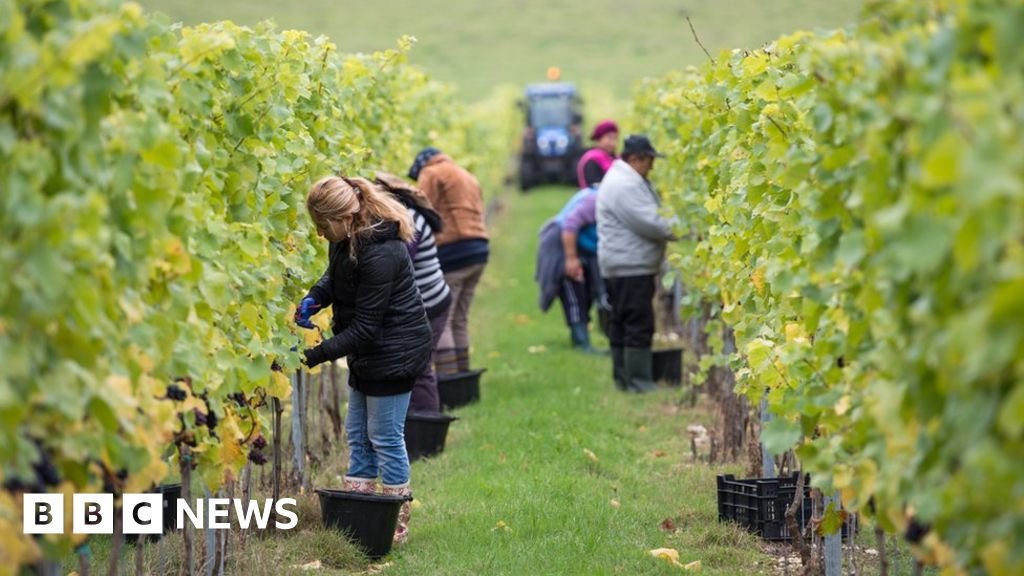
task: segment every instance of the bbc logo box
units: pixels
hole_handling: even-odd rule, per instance
[[[65,496],[61,494],[23,494],[23,534],[64,534],[67,513],[71,514],[72,534],[114,534],[114,517],[117,512],[112,494],[72,494],[70,512],[66,510]],[[123,533],[136,535],[161,534],[163,527],[164,505],[163,496],[159,494],[123,494],[122,499],[121,521]]]
[[[75,494],[68,498],[62,494],[29,493],[23,496],[23,533],[28,534],[63,534],[70,519],[73,534],[113,534],[115,514],[121,514],[122,533],[128,535],[161,534],[166,513],[164,495],[156,493],[122,495],[120,513],[116,507],[113,494]],[[176,503],[175,525],[180,531],[188,521],[196,529],[231,529],[231,511],[239,529],[248,530],[252,524],[258,530],[265,530],[273,518],[275,529],[290,530],[298,526],[297,503],[294,498],[251,500],[220,498],[198,499],[193,506],[179,498]],[[69,512],[65,507],[69,500],[71,505]]]

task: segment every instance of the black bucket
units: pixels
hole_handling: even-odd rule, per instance
[[[449,375],[438,375],[438,386],[441,404],[444,408],[453,409],[479,401],[480,397],[480,376],[486,370],[481,369]]]
[[[407,497],[358,493],[327,489],[316,489],[320,502],[323,522],[325,526],[343,531],[351,542],[362,549],[371,560],[379,560],[388,554],[391,550],[401,505],[413,497]]]
[[[667,349],[654,351],[652,359],[652,372],[654,380],[659,382],[663,381],[672,386],[680,386],[682,383],[682,363],[683,349]]]
[[[177,500],[181,498],[182,486],[179,482],[172,484],[168,484],[160,485],[148,491],[148,493],[155,494],[161,494],[163,498],[163,520],[162,533],[145,535],[149,541],[156,541],[161,539],[164,534],[175,528],[177,512]],[[132,534],[126,534],[125,541],[129,543],[135,543],[138,539],[140,535]]]
[[[405,422],[405,442],[410,462],[429,457],[443,452],[450,423],[458,419],[453,416],[436,413],[419,413],[409,412]]]

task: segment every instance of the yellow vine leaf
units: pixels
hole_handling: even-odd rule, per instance
[[[328,333],[331,329],[332,318],[333,318],[332,312],[329,308],[325,308],[314,315],[310,320],[320,329],[321,333]]]
[[[236,469],[244,466],[246,455],[241,443],[244,437],[238,422],[237,416],[231,411],[225,411],[225,415],[221,420],[218,427],[220,439],[220,456],[225,465],[232,469]]]
[[[758,294],[763,295],[765,291],[764,270],[761,268],[756,268],[751,275],[751,282]]]
[[[266,392],[271,396],[281,399],[290,397],[291,393],[291,382],[288,376],[283,371],[272,371],[271,379],[271,383]]]
[[[24,536],[19,516],[13,515],[0,514],[0,556],[6,560],[0,564],[0,575],[16,575],[18,565],[38,561],[40,551],[30,536]],[[0,510],[7,511],[19,510],[20,506],[8,492],[0,490]]]
[[[319,330],[311,329],[302,330],[305,347],[310,348],[319,345],[322,341],[321,333]]]
[[[784,329],[786,341],[788,342],[807,343],[807,336],[803,326],[799,323],[795,322],[790,322],[786,324]]]
[[[170,265],[170,271],[178,275],[184,275],[189,273],[192,269],[191,257],[178,237],[172,236],[165,244],[165,252],[167,261]]]

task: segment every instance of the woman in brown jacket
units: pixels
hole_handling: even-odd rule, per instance
[[[452,374],[470,370],[468,324],[469,309],[489,256],[488,236],[484,221],[484,206],[479,182],[471,173],[459,166],[447,155],[435,148],[426,148],[417,155],[408,175],[415,180],[443,220],[443,231],[436,235],[439,260],[452,296],[451,312],[447,324],[436,349],[434,359],[438,374]]]

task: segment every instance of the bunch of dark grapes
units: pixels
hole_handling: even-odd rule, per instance
[[[175,401],[183,401],[187,398],[187,394],[181,387],[176,384],[170,384],[167,389],[166,398]]]
[[[248,405],[248,402],[244,393],[242,392],[238,392],[229,395],[228,399],[233,401],[240,407],[244,407]]]
[[[912,518],[908,525],[904,536],[906,540],[912,544],[919,544],[931,530],[930,525],[921,522],[915,518]]]
[[[267,446],[267,441],[263,435],[260,435],[252,440],[252,447],[248,456],[249,460],[254,464],[262,466],[267,463],[267,457],[263,451]]]
[[[39,453],[40,459],[31,465],[35,478],[30,480],[12,476],[4,481],[3,488],[9,492],[41,493],[47,492],[47,488],[57,486],[61,480],[60,473],[47,452],[40,448]]]

